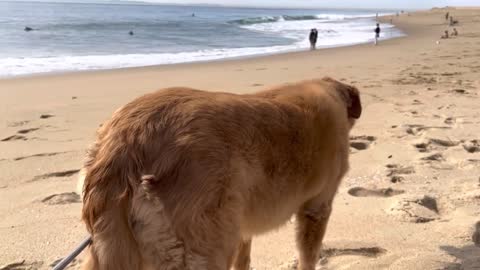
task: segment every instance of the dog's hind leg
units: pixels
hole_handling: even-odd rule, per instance
[[[143,270],[142,260],[137,243],[133,235],[126,216],[121,206],[111,207],[100,216],[94,225],[92,233],[92,245],[91,250],[94,261],[92,265],[94,265],[93,269],[104,270]]]
[[[200,215],[188,221],[181,222],[179,226],[174,226],[171,219],[159,198],[152,194],[147,194],[142,190],[135,195],[132,204],[130,217],[133,231],[141,252],[144,264],[150,269],[161,270],[226,270],[230,269],[238,242],[236,237],[232,237],[232,233],[226,233],[229,227],[223,223],[225,219],[216,219],[211,216]]]
[[[184,243],[177,236],[172,226],[171,220],[166,213],[162,202],[157,198],[152,196],[143,190],[139,190],[133,198],[131,206],[130,221],[135,239],[136,239],[145,265],[145,269],[164,270],[186,270],[186,253]],[[197,270],[202,268],[193,268]]]
[[[185,247],[187,255],[186,260],[187,269],[192,270],[229,270],[234,263],[235,258],[235,254],[241,240],[238,218],[238,214],[241,210],[233,206],[235,202],[234,196],[229,196],[226,194],[221,194],[222,199],[228,198],[228,201],[217,204],[206,204],[201,207],[197,207],[196,211],[188,216],[186,215],[174,220],[174,226],[179,237],[185,241]],[[219,201],[214,199],[212,201]]]

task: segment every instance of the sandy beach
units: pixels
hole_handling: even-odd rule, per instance
[[[444,40],[439,38],[445,30],[451,30],[444,18],[447,9],[438,9],[392,17],[395,25],[406,33],[406,37],[383,41],[377,46],[371,44],[226,61],[22,77],[0,80],[0,269],[48,269],[77,246],[87,234],[80,217],[81,204],[79,196],[75,193],[77,176],[86,148],[93,140],[96,128],[117,108],[139,95],[170,86],[187,86],[206,90],[250,93],[266,87],[299,80],[329,76],[357,86],[361,91],[364,113],[352,132],[351,145],[351,169],[344,181],[336,198],[325,241],[324,256],[318,263],[318,269],[480,269],[480,249],[472,240],[476,222],[480,221],[480,96],[480,8],[450,8],[449,13],[459,21],[459,36]],[[292,269],[296,255],[294,236],[294,223],[290,222],[278,231],[253,239],[252,266],[256,269]],[[71,269],[79,267],[76,260]],[[391,16],[381,19],[390,22]]]

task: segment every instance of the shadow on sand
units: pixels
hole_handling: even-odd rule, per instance
[[[447,264],[442,270],[469,270],[480,269],[480,248],[472,244],[468,245],[459,248],[452,246],[440,246],[440,249],[444,251],[450,255],[456,258],[456,262]]]

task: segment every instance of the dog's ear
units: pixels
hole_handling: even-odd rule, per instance
[[[359,119],[361,115],[362,111],[362,108],[360,99],[360,95],[358,90],[356,87],[350,86],[347,85],[347,91],[349,96],[350,102],[348,107],[347,108],[349,118]]]
[[[356,87],[342,83],[333,79],[329,77],[322,78],[322,80],[327,82],[333,84],[335,89],[338,91],[341,97],[345,101],[347,108],[348,116],[349,118],[358,119],[360,118],[362,112],[362,108],[361,104],[359,91]]]

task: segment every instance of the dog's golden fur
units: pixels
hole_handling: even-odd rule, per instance
[[[116,111],[111,119],[99,129],[97,141],[91,148],[83,170],[85,177],[83,196],[83,219],[94,240],[83,269],[116,270],[157,269],[226,270],[233,266],[237,270],[249,270],[251,238],[255,236],[279,227],[295,213],[297,217],[297,244],[299,251],[299,270],[313,270],[320,253],[321,244],[330,214],[333,199],[342,177],[348,169],[349,134],[354,122],[362,114],[358,89],[328,78],[278,87],[249,95],[207,92],[184,88],[170,88],[140,97]]]

